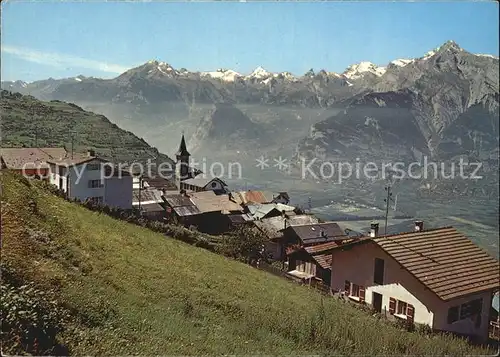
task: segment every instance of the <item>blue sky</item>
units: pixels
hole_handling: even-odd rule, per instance
[[[366,60],[381,66],[396,58],[417,57],[451,39],[470,52],[499,55],[499,29],[498,3],[494,2],[355,2],[179,2],[175,3],[161,2],[133,3],[30,2],[8,1],[2,4],[2,80],[20,79],[30,81],[51,77],[56,78],[82,75],[110,78],[128,68],[139,65],[151,59],[156,59],[170,63],[173,67],[204,71],[220,68],[230,68],[247,74],[259,65],[270,71],[288,71],[300,75],[311,69],[341,72],[350,64]]]

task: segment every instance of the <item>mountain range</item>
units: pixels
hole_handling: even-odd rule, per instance
[[[470,53],[451,40],[417,59],[397,59],[382,67],[366,61],[349,66],[343,73],[311,70],[301,76],[295,76],[288,72],[270,73],[260,66],[247,76],[227,68],[211,72],[196,72],[175,68],[167,63],[154,60],[127,71],[112,79],[103,79],[81,76],[62,79],[49,79],[28,83],[17,81],[1,83],[3,89],[32,95],[40,99],[68,101],[107,116],[117,124],[146,138],[161,150],[173,151],[182,129],[192,136],[192,146],[202,149],[205,144],[226,146],[228,140],[242,147],[255,148],[256,139],[262,139],[260,149],[272,149],[290,147],[297,157],[339,158],[361,156],[410,160],[425,154],[433,158],[450,159],[459,155],[486,158],[498,151],[499,84],[498,57]]]

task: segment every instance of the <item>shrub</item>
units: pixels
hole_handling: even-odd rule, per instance
[[[22,354],[27,353],[35,355],[68,355],[67,347],[57,341],[57,335],[63,330],[62,323],[68,315],[63,308],[59,306],[54,298],[54,292],[38,290],[32,284],[27,284],[17,287],[6,281],[5,276],[10,276],[5,271],[5,267],[2,266],[2,297],[1,301],[2,331],[1,338],[3,352],[7,354]]]

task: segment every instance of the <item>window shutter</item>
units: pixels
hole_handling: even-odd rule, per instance
[[[360,302],[364,302],[365,300],[365,288],[363,286],[359,286],[359,294]]]
[[[413,323],[414,319],[415,312],[414,307],[414,306],[410,304],[408,304],[407,311],[407,319],[409,323]]]
[[[394,314],[395,312],[396,305],[396,301],[395,299],[391,297],[389,301],[389,312],[390,314]]]
[[[347,295],[351,294],[350,293],[350,288],[351,286],[350,281],[346,280],[345,282],[345,286],[344,289]]]

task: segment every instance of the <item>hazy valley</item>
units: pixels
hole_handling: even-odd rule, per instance
[[[51,79],[29,83],[19,82],[2,82],[2,88],[32,95],[43,100],[62,100],[72,102],[87,110],[104,115],[120,127],[142,138],[161,152],[172,157],[178,146],[180,136],[184,131],[193,160],[207,162],[239,162],[242,166],[242,177],[227,180],[242,187],[263,186],[290,191],[295,201],[307,207],[309,203],[327,217],[338,215],[341,209],[330,203],[345,203],[349,206],[384,206],[384,179],[352,178],[339,183],[332,179],[302,178],[301,159],[316,160],[316,164],[327,161],[397,161],[408,163],[421,160],[425,156],[448,167],[459,159],[482,163],[483,180],[403,179],[394,184],[394,192],[398,194],[397,211],[424,219],[431,225],[454,224],[491,250],[497,250],[498,222],[498,121],[499,107],[498,57],[472,54],[449,41],[419,58],[394,60],[383,68],[365,61],[351,66],[343,73],[312,70],[299,77],[286,72],[272,74],[260,67],[247,76],[225,69],[203,73],[174,68],[166,62],[151,61],[109,80],[81,76],[59,80]],[[278,171],[273,160],[280,157],[293,167]],[[268,157],[270,166],[264,170],[255,167],[260,156]],[[458,221],[448,217],[463,217]]]

